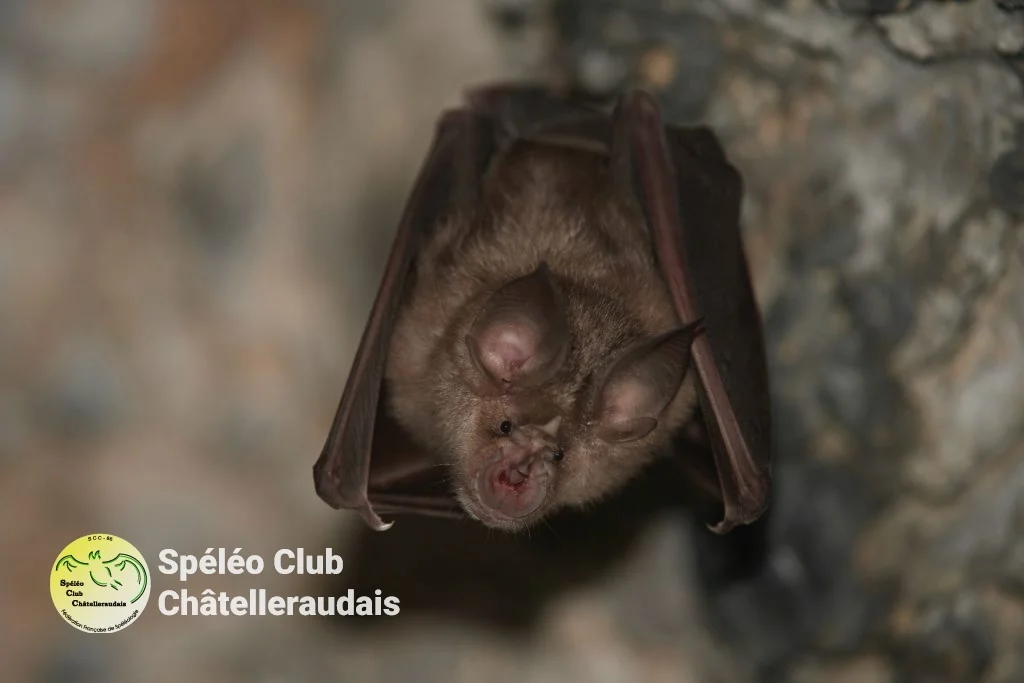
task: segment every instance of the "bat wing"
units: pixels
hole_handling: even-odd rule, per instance
[[[126,553],[121,553],[109,560],[103,561],[103,565],[108,567],[108,575],[110,572],[109,567],[113,567],[121,572],[126,572],[134,578],[138,586],[138,590],[133,598],[131,598],[131,603],[136,602],[144,593],[148,585],[148,574],[140,561],[135,557]],[[112,579],[111,585],[116,591],[119,586],[125,585],[120,581]]]
[[[68,554],[58,559],[54,567],[54,572],[62,566],[70,573],[79,567],[84,566],[88,566],[89,562],[83,562],[79,560],[72,555]]]
[[[703,317],[706,331],[693,342],[692,358],[699,377],[699,398],[707,436],[716,466],[724,511],[723,519],[711,529],[720,534],[758,519],[769,505],[771,473],[771,421],[769,392],[761,317],[753,291],[739,227],[742,181],[738,171],[728,163],[716,137],[708,129],[664,126],[656,99],[640,90],[621,97],[613,115],[612,158],[622,176],[621,181],[639,201],[650,226],[656,253],[682,322]]]
[[[420,171],[398,227],[374,303],[324,447],[312,471],[318,496],[335,509],[357,509],[369,526],[379,531],[390,527],[377,512],[414,512],[420,514],[457,516],[461,513],[441,473],[427,454],[416,448],[388,413],[382,394],[385,363],[396,316],[410,277],[415,254],[436,225],[444,216],[476,201],[480,179],[493,150],[494,136],[491,122],[467,109],[453,109],[440,118],[429,153]]]

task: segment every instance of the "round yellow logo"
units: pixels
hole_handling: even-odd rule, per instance
[[[63,549],[51,569],[50,587],[52,600],[58,612],[68,623],[85,632],[104,633],[119,631],[135,621],[147,604],[151,590],[148,567],[142,555],[133,545],[121,538],[107,534],[94,534],[78,538]]]

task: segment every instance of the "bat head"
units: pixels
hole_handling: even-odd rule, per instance
[[[472,325],[465,341],[474,376],[470,383],[487,390],[505,393],[535,388],[547,382],[565,363],[570,346],[570,331],[566,308],[566,299],[546,263],[542,262],[533,272],[512,280],[500,287],[487,299]]]
[[[684,423],[696,401],[692,383],[686,386],[691,344],[699,328],[699,322],[633,343],[612,356],[611,360],[596,374],[596,380],[580,392],[578,402],[568,406],[544,401],[539,390],[481,402],[482,408],[463,424],[486,428],[467,438],[464,456],[455,458],[454,477],[461,504],[468,514],[490,527],[513,531],[527,528],[559,508],[593,503],[623,485],[666,445],[672,433]],[[575,419],[563,418],[571,412]]]

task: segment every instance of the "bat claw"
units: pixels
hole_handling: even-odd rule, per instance
[[[718,535],[724,535],[731,531],[737,525],[729,519],[724,519],[716,524],[708,524],[706,525],[709,530]]]
[[[360,514],[369,527],[376,531],[387,531],[394,525],[394,521],[385,522],[381,519],[368,502],[358,510]]]

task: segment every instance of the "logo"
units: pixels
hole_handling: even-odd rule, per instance
[[[59,614],[69,623],[80,630],[92,633],[106,633],[119,631],[135,621],[145,608],[151,592],[149,571],[142,554],[130,543],[116,536],[104,534],[94,534],[78,538],[63,549],[51,569],[50,586],[52,600]]]

